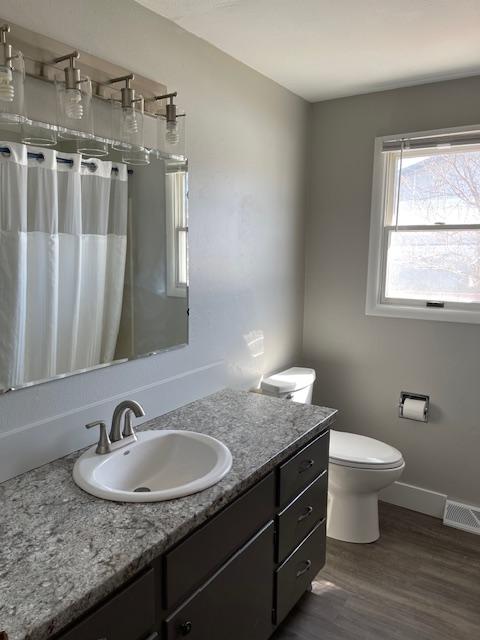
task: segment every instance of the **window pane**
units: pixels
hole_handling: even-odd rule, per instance
[[[395,298],[480,303],[480,230],[468,230],[456,231],[439,229],[434,231],[390,231],[387,258],[385,298]]]
[[[178,284],[186,285],[187,279],[187,232],[184,230],[179,230],[178,233]]]
[[[175,207],[175,227],[186,227],[186,204],[185,200],[186,184],[186,174],[183,172],[178,172],[174,174],[175,176],[175,192],[180,196],[176,198]]]
[[[398,220],[399,225],[469,224],[480,224],[480,150],[475,149],[471,150],[457,150],[453,152],[437,152],[419,156],[414,152],[405,152],[402,163]],[[392,199],[391,225],[395,223],[397,213],[395,198]],[[398,181],[399,156],[397,156],[396,173]]]

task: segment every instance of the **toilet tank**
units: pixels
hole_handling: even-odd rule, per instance
[[[292,367],[263,379],[260,386],[263,393],[293,401],[306,404],[311,404],[312,399],[313,385],[316,377],[315,370],[310,368],[296,367]]]

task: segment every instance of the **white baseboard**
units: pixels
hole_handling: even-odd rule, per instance
[[[416,486],[400,482],[395,482],[380,493],[380,500],[418,512],[442,519],[447,496],[443,494]]]
[[[109,421],[116,404],[127,397],[139,401],[145,409],[147,420],[164,414],[197,399],[204,397],[225,387],[225,362],[220,361],[139,387],[133,388],[129,392],[105,398],[101,401],[75,408],[70,411],[13,429],[5,433],[0,433],[0,482],[47,463],[94,443],[97,434],[85,429],[84,424],[98,419]]]

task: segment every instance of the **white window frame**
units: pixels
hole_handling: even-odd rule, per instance
[[[383,152],[384,143],[393,140],[436,136],[467,132],[480,132],[480,124],[469,127],[460,127],[430,131],[416,132],[379,137],[375,138],[370,227],[368,269],[366,299],[366,316],[376,316],[480,324],[480,304],[472,303],[444,302],[444,308],[426,307],[426,301],[385,298],[383,294],[385,285],[388,232],[391,227],[384,226],[387,192],[387,175],[390,159],[388,153]],[[463,227],[456,225],[442,225],[443,230]],[[430,230],[433,228],[421,225],[417,230]],[[398,230],[407,229],[413,230],[412,226],[406,227],[397,226]],[[474,228],[474,224],[467,227]]]
[[[166,267],[167,277],[166,281],[167,289],[167,296],[182,298],[186,297],[188,288],[188,215],[187,211],[188,177],[186,171],[179,171],[165,174],[166,204]],[[181,267],[179,263],[181,257],[179,249],[179,233],[187,233],[187,263],[186,267],[187,281],[183,282],[179,282],[179,272]],[[178,195],[170,178],[179,174],[183,175],[182,178],[185,182],[185,198],[179,200]],[[184,219],[184,226],[178,226],[177,221],[180,217]],[[180,213],[177,207],[183,207]]]

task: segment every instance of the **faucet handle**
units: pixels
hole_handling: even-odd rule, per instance
[[[99,426],[100,428],[100,433],[99,440],[95,452],[102,455],[105,454],[110,453],[111,449],[111,442],[107,433],[106,423],[102,421],[94,421],[96,422],[89,423],[84,426],[89,429]]]

